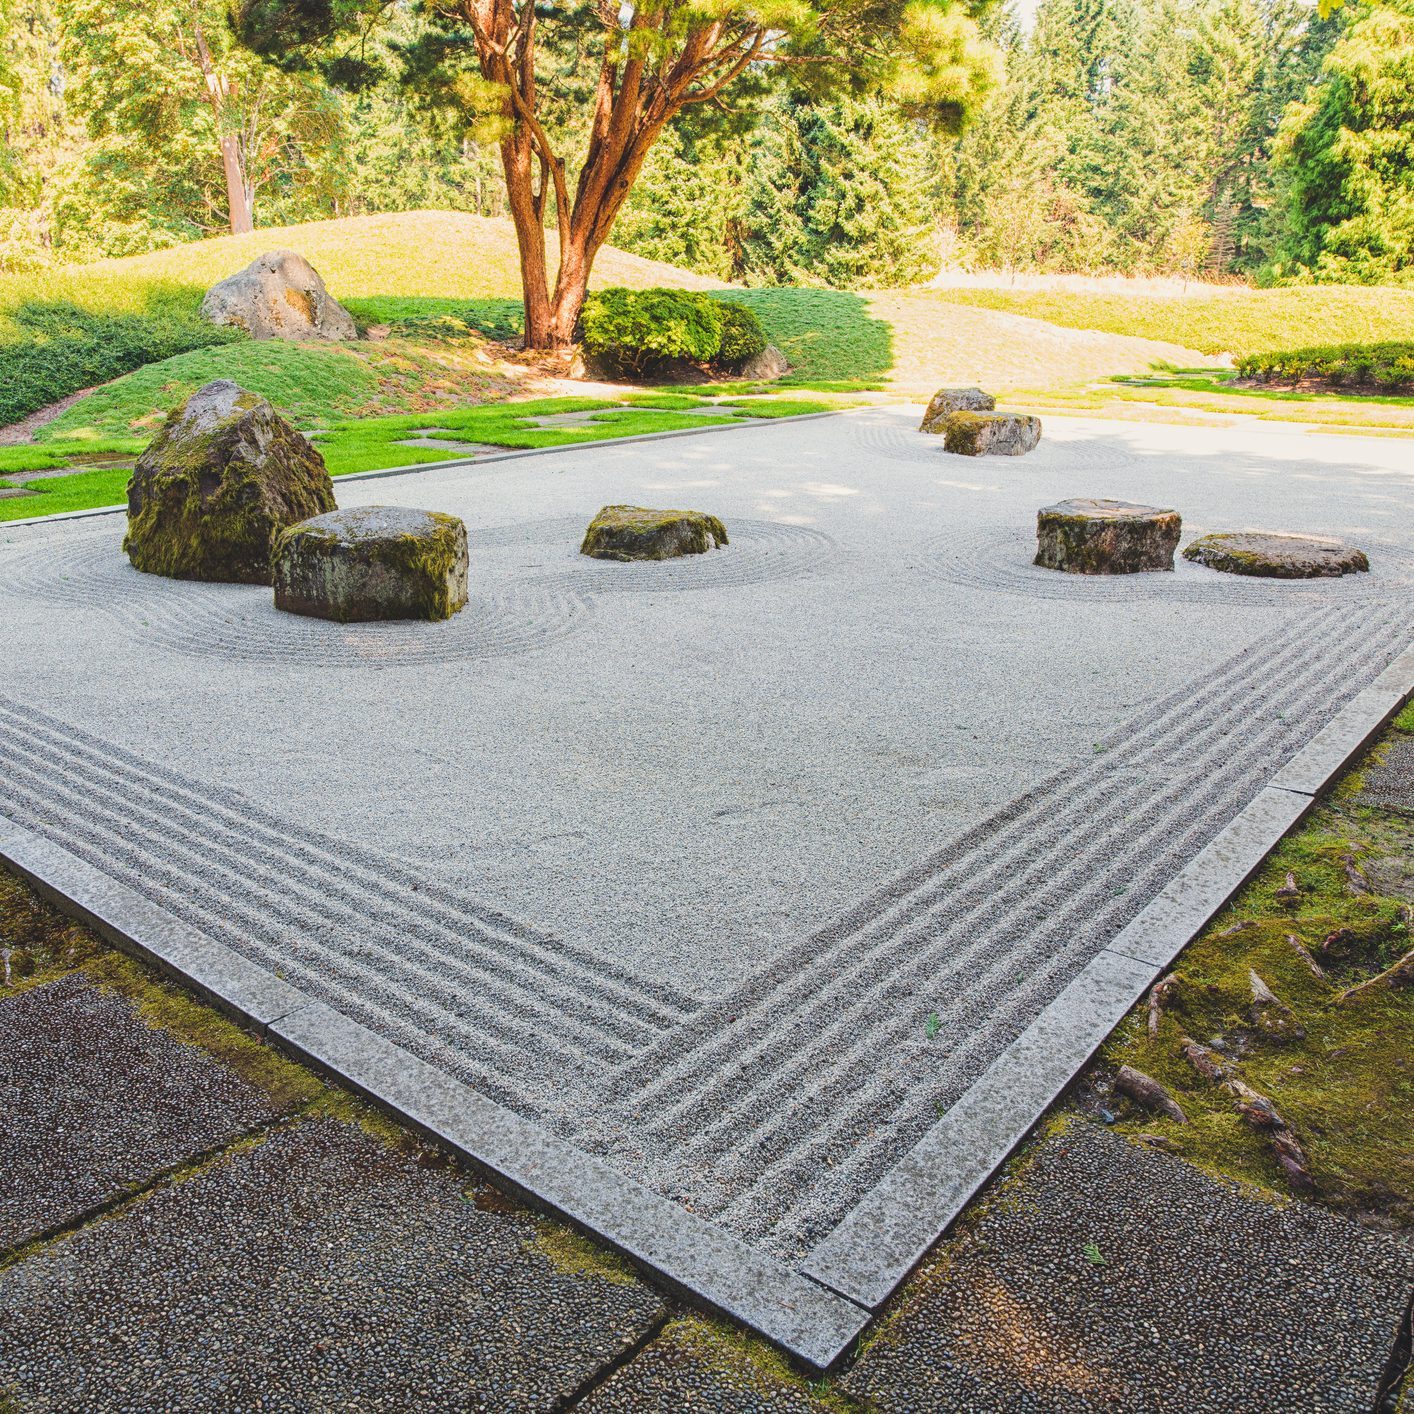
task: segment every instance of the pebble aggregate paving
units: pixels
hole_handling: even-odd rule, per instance
[[[0,1250],[57,1227],[145,1182],[154,1175],[276,1117],[273,1101],[222,1062],[143,1022],[125,997],[97,988],[80,972],[34,988],[0,1004],[0,1208]]]
[[[1396,810],[1403,814],[1414,816],[1414,735],[1401,735],[1394,738],[1378,762],[1366,770],[1360,793],[1362,803]]]
[[[537,1220],[523,1213],[483,1209],[465,1195],[454,1174],[390,1149],[343,1121],[310,1119],[66,1238],[0,1274],[0,1390],[22,1407],[50,1411],[240,1409],[407,1409],[538,1410],[559,1407],[596,1371],[647,1336],[663,1315],[659,1297],[631,1277],[562,1269],[536,1247]]]
[[[1180,1414],[1231,1414],[1237,1410],[1372,1411],[1414,1281],[1414,1248],[1304,1204],[1259,1199],[1079,1120],[1041,1143],[1019,1181],[997,1192],[973,1227],[935,1251],[925,1272],[842,1385],[878,1410],[1040,1411],[1139,1410]]]

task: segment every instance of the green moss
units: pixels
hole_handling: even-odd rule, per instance
[[[699,554],[728,543],[727,530],[718,518],[702,512],[678,510],[665,510],[618,505],[603,507],[590,524],[581,546],[581,553],[587,556],[624,562],[639,560],[662,560],[690,554]]]
[[[93,934],[44,901],[10,871],[0,867],[0,998],[48,981],[92,959],[105,947]]]
[[[545,1218],[537,1218],[536,1231],[531,1245],[560,1272],[577,1277],[602,1280],[615,1285],[628,1286],[637,1284],[639,1278],[626,1260],[564,1225]]]

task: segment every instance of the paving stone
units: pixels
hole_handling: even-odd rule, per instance
[[[813,1414],[839,1407],[816,1398],[800,1379],[787,1379],[741,1355],[733,1345],[713,1340],[698,1320],[690,1318],[670,1326],[629,1363],[619,1369],[578,1406],[589,1414],[610,1414],[614,1411],[630,1411],[634,1414],[676,1414],[685,1409],[715,1411],[719,1414],[756,1414],[756,1410],[784,1414]]]
[[[596,1370],[647,1335],[663,1313],[658,1296],[627,1274],[586,1270],[536,1247],[540,1223],[530,1215],[468,1200],[456,1175],[385,1147],[353,1126],[332,1120],[305,1121],[58,1243],[0,1275],[0,1383],[20,1404],[52,1409],[546,1409],[574,1393]]]
[[[81,971],[30,990],[0,1004],[0,1216],[0,1251],[67,1221],[146,1182],[153,1175],[214,1147],[279,1114],[272,1099],[221,1061],[142,1021],[126,997],[98,989]]]
[[[1414,735],[1400,733],[1393,736],[1380,759],[1365,770],[1360,795],[1362,803],[1414,815]]]
[[[942,1247],[842,1385],[881,1411],[931,1409],[990,1411],[1145,1410],[1202,1414],[1277,1407],[1305,1412],[1371,1410],[1414,1283],[1414,1249],[1309,1205],[1258,1198],[1082,1121],[1041,1142],[1018,1181],[999,1193],[970,1230]]]

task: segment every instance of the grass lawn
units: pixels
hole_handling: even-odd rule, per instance
[[[1409,337],[1414,329],[1414,290],[1342,286],[1309,286],[1259,290],[1240,288],[1185,296],[1072,292],[1060,290],[939,289],[928,293],[940,300],[1032,317],[1064,327],[1144,337],[1184,346],[1209,355],[1242,355],[1339,341],[1343,343],[1370,343]]]
[[[550,398],[366,418],[321,420],[312,433],[333,477],[406,465],[431,464],[459,458],[458,442],[485,444],[510,449],[536,449],[826,411],[839,404],[805,399],[738,399],[714,402],[689,396],[644,394],[617,400],[583,397]],[[123,504],[133,458],[148,439],[100,437],[91,426],[84,435],[57,435],[27,446],[0,449],[0,479],[33,492],[30,496],[0,498],[0,521]],[[537,426],[535,419],[566,414],[589,414],[587,422],[547,427]],[[71,475],[27,479],[25,473],[74,466]],[[403,441],[418,434],[449,446],[405,446]],[[92,465],[110,456],[116,459],[113,465]]]

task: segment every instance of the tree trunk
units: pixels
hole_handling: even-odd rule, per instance
[[[221,136],[220,145],[228,199],[228,209],[232,234],[237,235],[251,232],[253,228],[252,210],[241,161],[237,135],[228,133]]]

